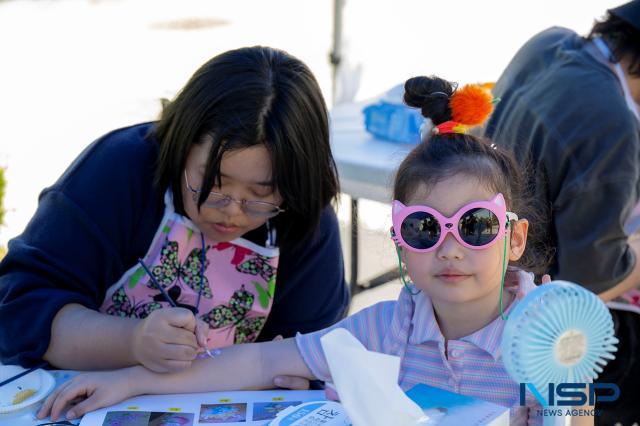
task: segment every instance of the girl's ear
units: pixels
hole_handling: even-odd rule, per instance
[[[509,261],[517,261],[523,255],[526,245],[529,224],[527,219],[521,219],[519,220],[510,222],[511,231],[510,234],[510,242]]]

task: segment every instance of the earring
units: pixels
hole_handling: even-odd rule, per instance
[[[275,246],[276,242],[276,232],[275,228],[271,228],[270,220],[268,218],[265,224],[266,226],[267,236],[266,240],[265,245],[267,248],[271,248]]]

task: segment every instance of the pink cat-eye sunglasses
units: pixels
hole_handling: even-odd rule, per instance
[[[451,217],[447,217],[431,207],[419,205],[406,206],[395,199],[392,204],[392,239],[400,246],[415,252],[429,252],[439,248],[448,233],[452,233],[458,242],[465,247],[471,249],[483,249],[489,247],[506,234],[508,223],[513,220],[518,220],[518,216],[514,213],[506,211],[505,199],[499,192],[494,198],[488,201],[477,201],[469,203],[461,208]]]

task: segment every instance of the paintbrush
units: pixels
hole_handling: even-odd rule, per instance
[[[34,371],[44,367],[48,364],[47,362],[43,362],[33,367],[17,374],[1,382],[0,383],[0,387],[1,387],[18,379]]]

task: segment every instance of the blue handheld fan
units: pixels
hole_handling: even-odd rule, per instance
[[[613,359],[617,341],[614,335],[613,320],[606,305],[593,293],[575,284],[564,281],[554,281],[547,284],[542,285],[523,298],[510,314],[505,326],[501,346],[505,368],[514,380],[519,383],[531,383],[549,402],[548,387],[549,383],[582,383],[589,382],[596,378],[608,361]],[[553,423],[553,419],[545,418],[545,424]]]

